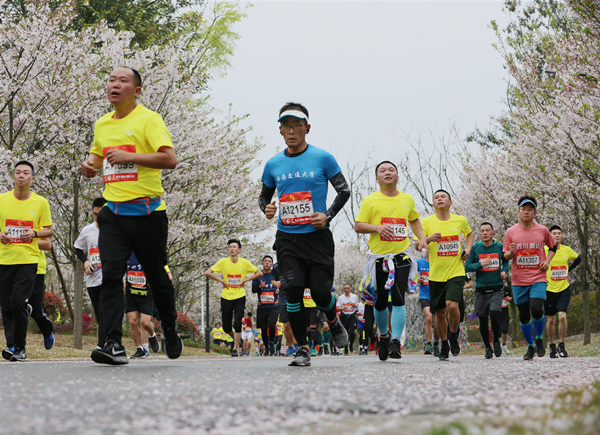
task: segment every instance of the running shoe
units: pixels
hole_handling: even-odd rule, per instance
[[[14,353],[15,349],[15,347],[13,346],[2,350],[2,357],[7,360],[10,361],[11,358]]]
[[[55,340],[54,337],[53,333],[52,333],[47,336],[44,335],[43,337],[44,341],[44,346],[46,350],[48,350],[52,349]]]
[[[269,352],[270,356],[274,356],[275,354],[275,347],[274,343],[270,343],[269,346]]]
[[[145,348],[144,349],[144,350],[146,357],[150,357],[150,354],[149,349]]]
[[[568,354],[565,348],[565,346],[564,342],[560,342],[558,348],[558,353],[561,358],[565,358],[568,357]]]
[[[525,359],[523,360],[531,360],[535,357],[536,351],[536,350],[535,346],[531,346],[529,345],[526,353],[523,358]]]
[[[502,349],[499,341],[495,342],[493,344],[494,355],[499,358],[502,354]]]
[[[318,354],[317,352],[317,356],[323,356],[324,353],[322,345],[319,349]]]
[[[438,343],[436,341],[433,345],[433,356],[435,357],[439,357],[440,355],[440,347]]]
[[[146,354],[144,349],[139,347],[135,350],[137,351],[131,356],[131,359],[139,359],[146,358]]]
[[[111,339],[107,343],[102,349],[94,349],[92,352],[91,357],[94,362],[99,363],[115,365],[119,365],[128,364],[128,359],[124,347],[116,341]]]
[[[377,346],[377,340],[378,339],[374,338],[372,340],[371,338],[368,349],[370,351],[374,351]]]
[[[549,357],[552,359],[558,358],[558,354],[556,345],[555,343],[551,343],[549,347],[550,352]]]
[[[445,361],[449,360],[450,346],[447,340],[443,340],[441,344],[441,349],[439,353],[439,360],[441,361]]]
[[[239,355],[237,350],[236,349],[232,349],[231,352],[231,357],[238,357]]]
[[[506,344],[503,343],[502,346],[502,350],[505,355],[509,355],[510,353]]]
[[[316,357],[317,355],[316,349],[315,348],[311,348],[310,351],[310,356],[312,357]]]
[[[489,348],[486,348],[485,357],[487,359],[492,359],[494,355],[494,353],[491,347],[487,347]]]
[[[390,342],[391,336],[389,332],[384,336],[380,336],[379,341],[380,341],[379,352],[379,358],[382,362],[383,361],[387,360],[389,356],[389,352]]]
[[[395,359],[400,359],[401,357],[401,347],[400,343],[398,339],[393,339],[391,342],[389,349],[389,357]]]
[[[294,347],[290,346],[287,350],[284,356],[295,356],[295,354]]]
[[[296,354],[296,355],[288,365],[291,366],[310,366],[311,364],[309,351],[303,345],[302,348],[301,346]]]
[[[539,357],[544,357],[545,355],[545,348],[543,343],[543,339],[540,338],[535,340],[537,355]]]
[[[149,342],[150,346],[152,349],[153,353],[158,353],[160,349],[160,347],[156,333],[153,337],[149,337]]]
[[[13,354],[10,359],[11,362],[23,362],[27,361],[27,357],[26,354],[25,349],[21,349],[15,348],[15,350]]]
[[[324,345],[324,354],[326,355],[330,355],[330,353],[328,345]]]
[[[450,346],[452,355],[455,356],[459,356],[461,353],[461,348],[459,343],[457,339],[451,339],[450,342]]]
[[[165,353],[169,359],[175,359],[181,356],[184,347],[183,342],[180,337],[175,328],[171,327],[172,328],[166,327],[164,330]]]
[[[424,355],[432,355],[434,350],[433,351],[433,347],[431,343],[427,343],[424,353]]]
[[[340,319],[341,318],[337,317],[334,323],[330,323],[330,327],[331,337],[332,340],[338,348],[345,348],[348,344],[348,334],[346,330],[342,324]]]

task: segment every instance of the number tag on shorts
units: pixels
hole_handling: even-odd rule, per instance
[[[532,268],[536,269],[539,268],[540,260],[539,252],[536,250],[517,250],[517,257],[516,261],[517,263],[517,267],[522,268]]]
[[[127,274],[127,279],[128,283],[130,283],[132,287],[141,288],[145,288],[146,286],[146,279],[145,275],[143,271],[136,271],[130,270]]]
[[[293,225],[306,224],[312,222],[312,215],[314,214],[312,200],[312,195],[310,191],[304,191],[281,195],[279,198],[280,218],[282,225]]]
[[[99,253],[99,249],[98,247],[94,247],[89,249],[90,262],[95,270],[99,269],[102,267]]]
[[[129,152],[136,153],[136,149],[135,145],[121,145],[117,146],[103,148],[104,161],[103,166],[103,179],[105,183],[119,182],[124,181],[138,181],[138,164],[130,163],[111,165],[106,158],[106,152],[112,149],[117,149]]]
[[[312,299],[311,290],[307,288],[304,291],[304,296],[303,294],[304,299]]]
[[[502,301],[502,303],[501,307],[504,308],[508,307],[508,301],[506,297],[504,297]]]
[[[499,271],[500,269],[500,264],[499,255],[498,253],[494,253],[492,254],[481,254],[479,255],[479,259],[480,263],[483,259],[490,259],[491,263],[487,266],[485,267],[481,267],[481,271],[489,272],[494,271]]]
[[[229,274],[227,278],[227,281],[228,287],[233,288],[237,288],[241,287],[242,283],[242,279],[241,275],[233,275]]]
[[[397,242],[405,240],[408,236],[407,229],[407,223],[406,219],[385,217],[381,219],[381,225],[386,224],[390,225],[394,235],[390,238],[381,238],[382,241],[390,241]]]
[[[425,285],[429,285],[429,271],[421,271],[420,274],[420,276],[422,280],[422,284]]]
[[[29,230],[33,230],[33,221],[18,220],[12,219],[6,219],[5,232],[10,239],[11,243],[31,243],[31,239],[29,242],[22,242],[21,235],[25,233]]]
[[[275,300],[275,294],[272,292],[262,292],[260,297],[261,303],[262,304],[274,304]]]
[[[567,266],[551,266],[551,280],[556,281],[566,280],[568,276],[568,273]]]
[[[457,256],[459,252],[460,248],[460,241],[458,235],[454,235],[450,236],[443,236],[438,243],[437,256]]]

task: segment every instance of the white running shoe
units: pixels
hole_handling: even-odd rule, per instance
[[[509,355],[510,353],[506,345],[507,344],[502,344],[502,350],[505,355]]]

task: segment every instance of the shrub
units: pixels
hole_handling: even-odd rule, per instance
[[[195,340],[199,340],[199,331],[197,325],[186,315],[178,311],[177,314],[178,332],[183,335],[187,335],[191,337]]]
[[[44,297],[44,306],[51,320],[55,323],[59,323],[63,317],[67,315],[68,311],[59,295],[55,293],[53,293],[46,291]]]

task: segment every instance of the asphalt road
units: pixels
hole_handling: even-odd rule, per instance
[[[232,358],[228,357],[186,358],[172,361],[160,356],[118,367],[99,365],[89,361],[60,361],[16,363],[0,362],[0,434],[199,434],[280,434],[317,433],[396,434],[401,427],[403,435],[423,433],[431,426],[454,420],[473,419],[502,414],[516,418],[523,418],[534,408],[550,402],[556,393],[564,389],[582,386],[600,378],[600,358],[536,359],[525,363],[519,354],[487,361],[482,356],[460,356],[443,363],[431,356],[404,356],[401,360],[379,361],[376,355],[314,358],[312,367],[288,367],[289,358],[277,357]]]

